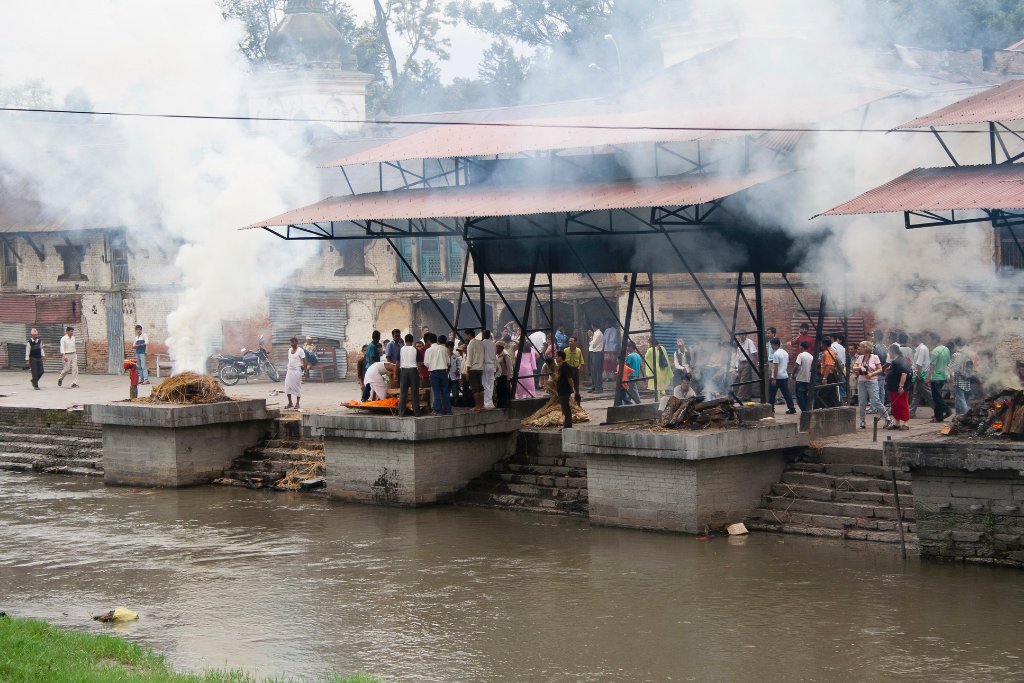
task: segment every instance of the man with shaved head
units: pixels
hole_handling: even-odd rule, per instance
[[[30,338],[26,344],[25,361],[26,368],[30,368],[31,378],[31,383],[34,389],[39,390],[39,380],[44,373],[44,363],[45,353],[43,347],[42,341],[36,328],[32,328],[30,332]]]

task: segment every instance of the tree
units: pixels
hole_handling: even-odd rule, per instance
[[[450,57],[448,50],[451,41],[439,37],[440,29],[444,19],[439,0],[374,0],[375,16],[378,37],[385,56],[390,78],[390,97],[388,109],[395,113],[401,113],[417,108],[417,102],[429,97],[441,89],[439,70],[431,56],[439,61],[447,61]],[[393,38],[401,38],[405,48],[405,56],[400,65],[393,44]]]
[[[1024,4],[1018,0],[884,0],[879,6],[873,7],[879,20],[876,24],[882,28],[880,36],[885,42],[908,43],[927,48],[948,49],[980,48],[986,50],[1002,50],[1024,38]]]
[[[480,79],[490,92],[493,98],[500,104],[511,104],[517,101],[522,87],[526,80],[529,72],[530,62],[529,58],[517,56],[510,42],[504,39],[500,39],[492,44],[484,53],[477,71]]]

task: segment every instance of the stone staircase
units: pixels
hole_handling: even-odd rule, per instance
[[[242,486],[257,489],[292,490],[275,486],[291,470],[303,470],[309,475],[300,478],[304,483],[297,490],[314,492],[323,490],[323,475],[324,449],[322,439],[304,438],[301,431],[301,421],[296,419],[276,419],[267,438],[257,446],[247,449],[243,455],[235,460],[230,468],[224,471],[223,476],[212,483],[221,485]],[[318,475],[309,463],[319,463]]]
[[[450,501],[454,504],[586,516],[588,508],[586,465],[585,459],[566,457],[561,450],[561,431],[523,430],[517,433],[515,454],[498,463],[490,470],[472,481]]]
[[[891,543],[899,543],[898,519],[890,471],[883,468],[881,444],[864,447],[829,447],[808,449],[801,458],[788,464],[780,480],[763,499],[761,507],[753,511],[745,523],[749,529],[816,536]],[[896,490],[899,494],[907,546],[917,546],[914,504],[909,474],[897,472]]]
[[[0,430],[0,470],[102,477],[102,430],[98,427],[93,428],[85,425],[52,427],[1,425]]]

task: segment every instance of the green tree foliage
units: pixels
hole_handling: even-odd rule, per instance
[[[1024,39],[1024,3],[1019,0],[884,0],[876,5],[869,3],[865,7],[877,11],[878,25],[882,30],[879,36],[885,41],[938,49],[958,49],[979,48],[987,50],[1000,50]]]

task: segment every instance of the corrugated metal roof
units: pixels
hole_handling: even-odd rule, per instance
[[[664,206],[686,206],[700,204],[724,197],[784,175],[789,171],[775,170],[740,176],[709,177],[692,175],[554,186],[496,186],[480,185],[391,191],[342,197],[335,197],[247,226],[251,228],[351,221],[510,216]]]
[[[749,135],[749,129],[775,128],[805,124],[855,108],[890,95],[894,91],[872,91],[841,96],[789,102],[785,110],[772,109],[768,111],[746,106],[723,107],[712,109],[672,109],[550,118],[539,118],[499,121],[486,125],[457,125],[453,122],[432,127],[373,148],[355,153],[323,165],[327,167],[417,159],[490,156],[531,151],[588,148],[646,142],[681,142]]]
[[[1013,209],[1024,208],[1024,165],[1015,164],[933,168],[918,168],[819,215],[841,215],[928,210]]]
[[[898,126],[895,130],[917,128],[983,123],[993,121],[1005,122],[1024,119],[1024,80],[1014,80],[996,86]]]

